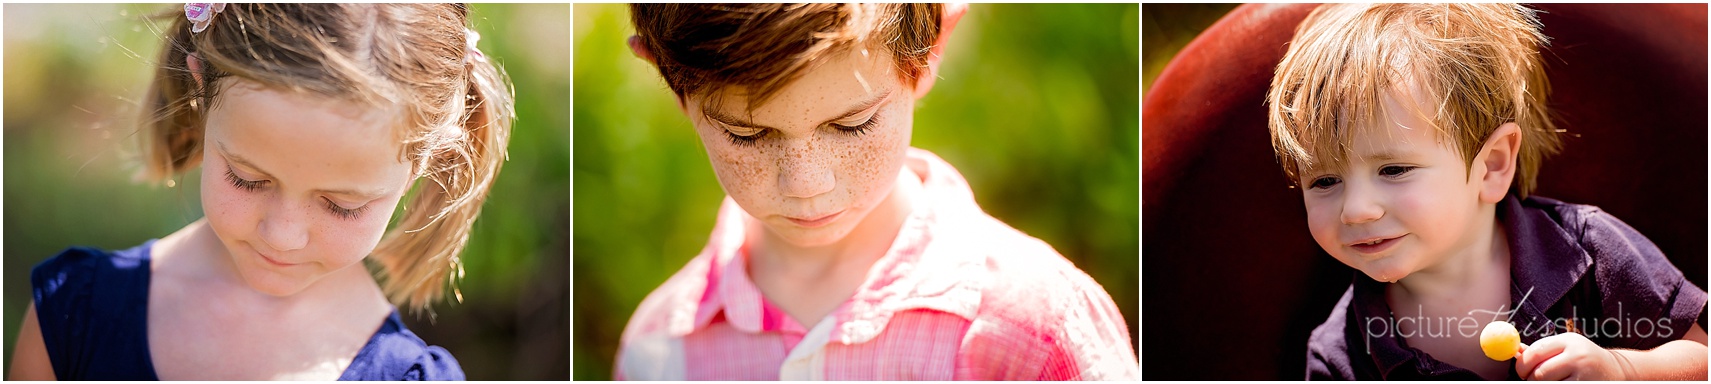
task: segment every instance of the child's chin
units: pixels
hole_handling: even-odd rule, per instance
[[[1412,257],[1404,254],[1391,254],[1381,258],[1373,259],[1366,259],[1357,255],[1339,254],[1334,257],[1344,264],[1361,272],[1373,280],[1388,283],[1394,283],[1406,277],[1414,271]]]
[[[293,279],[266,271],[255,271],[241,274],[247,286],[256,292],[275,297],[286,297],[294,295],[304,290],[307,286],[306,282],[297,279]]]
[[[834,224],[826,227],[814,228],[788,227],[784,228],[769,228],[777,237],[793,246],[804,248],[827,246],[841,241],[850,234],[852,228],[844,227]]]
[[[1410,272],[1391,266],[1367,266],[1361,270],[1370,278],[1377,281],[1387,283],[1394,283],[1408,276]]]

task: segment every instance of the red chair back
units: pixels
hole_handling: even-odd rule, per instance
[[[1143,102],[1143,296],[1142,325],[1143,371],[1146,379],[1303,379],[1305,372],[1305,345],[1309,332],[1324,320],[1355,272],[1325,254],[1309,237],[1299,189],[1290,189],[1270,149],[1264,100],[1273,72],[1297,26],[1315,4],[1249,4],[1237,8],[1186,46],[1154,81]],[[1706,4],[1540,4],[1540,18],[1552,43],[1543,54],[1554,89],[1550,102],[1560,127],[1569,131],[1562,153],[1544,161],[1537,195],[1601,207],[1651,238],[1697,286],[1706,287],[1707,179]]]

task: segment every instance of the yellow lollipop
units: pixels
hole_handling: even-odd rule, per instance
[[[1482,331],[1480,338],[1480,345],[1486,356],[1497,361],[1506,361],[1516,356],[1526,345],[1521,343],[1518,331],[1512,324],[1504,321],[1495,321],[1488,324]]]

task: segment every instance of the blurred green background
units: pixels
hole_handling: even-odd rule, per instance
[[[1170,4],[1151,3],[1142,5],[1143,11],[1141,15],[1143,32],[1142,40],[1143,94],[1149,89],[1153,81],[1176,54],[1209,26],[1240,4]]]
[[[132,182],[136,115],[160,46],[157,25],[143,18],[181,5],[4,5],[4,345],[7,371],[20,320],[30,300],[29,273],[33,265],[74,244],[121,250],[168,234],[201,217],[195,172],[180,179],[175,188]],[[462,257],[466,267],[462,301],[437,304],[435,317],[403,315],[409,327],[429,343],[445,347],[459,360],[469,380],[564,380],[569,378],[569,200],[568,106],[569,102],[569,6],[564,4],[519,5],[477,4],[472,13],[474,28],[483,35],[480,48],[507,71],[515,86],[517,119],[509,146],[509,156]]]
[[[1137,334],[1139,235],[1138,200],[1139,14],[1137,4],[1051,5],[974,5],[952,35],[938,82],[930,94],[918,103],[912,145],[934,152],[958,168],[968,180],[980,205],[991,215],[1050,244],[1103,285],[1118,305],[1134,338]],[[723,192],[689,123],[655,69],[630,54],[624,40],[634,32],[623,4],[575,5],[574,198],[575,380],[608,380],[621,332],[631,313],[646,295],[700,251],[710,233]]]

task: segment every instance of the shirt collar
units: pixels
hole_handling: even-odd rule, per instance
[[[1471,379],[1478,379],[1477,375],[1467,370],[1439,362],[1421,350],[1407,346],[1404,338],[1394,331],[1393,313],[1385,298],[1386,284],[1374,280],[1362,273],[1355,272],[1354,292],[1346,320],[1345,337],[1352,355],[1364,352],[1376,368],[1381,378],[1385,380],[1438,377],[1450,375],[1466,375]],[[1382,332],[1368,332],[1372,319],[1382,319]],[[1351,359],[1361,359],[1361,356],[1351,356]]]
[[[1511,265],[1511,299],[1516,302],[1517,314],[1511,318],[1519,329],[1544,329],[1552,325],[1546,311],[1565,296],[1582,278],[1592,265],[1591,255],[1576,241],[1582,226],[1577,222],[1571,222],[1565,227],[1561,213],[1558,208],[1567,204],[1552,199],[1535,197],[1523,200],[1510,197],[1503,201],[1499,216],[1506,224],[1513,261]],[[1523,332],[1523,342],[1532,343],[1542,336],[1539,332]]]
[[[972,193],[963,177],[950,165],[928,151],[910,147],[905,163],[906,168],[923,179],[922,201],[906,219],[889,249],[870,269],[865,280],[851,299],[832,313],[836,322],[829,340],[846,344],[856,344],[870,340],[883,331],[895,313],[915,309],[933,309],[957,315],[972,321],[979,308],[981,288],[989,281],[978,257],[950,249],[943,241],[935,242],[940,233],[937,229],[951,227],[986,215],[974,203]],[[768,306],[746,271],[748,249],[746,220],[749,215],[727,196],[721,205],[715,228],[703,253],[711,255],[704,286],[697,301],[683,300],[694,304],[694,311],[677,311],[670,332],[673,336],[684,336],[710,324],[721,314],[733,328],[750,333],[783,329],[800,329],[803,325],[784,319],[767,320],[778,314],[769,315]]]
[[[1518,329],[1540,329],[1550,326],[1550,320],[1545,312],[1565,295],[1582,277],[1591,265],[1590,255],[1581,247],[1567,228],[1562,225],[1555,207],[1564,205],[1558,201],[1540,197],[1518,199],[1511,194],[1498,204],[1497,217],[1505,230],[1511,255],[1511,308],[1517,309],[1511,320]],[[1378,336],[1367,335],[1367,319],[1390,319],[1394,316],[1384,296],[1386,285],[1356,271],[1354,279],[1355,288],[1346,320],[1345,339],[1350,345],[1349,351],[1365,351],[1381,376],[1385,379],[1469,374],[1473,372],[1435,360],[1424,352],[1406,345],[1405,340],[1394,332],[1385,332]],[[1538,332],[1522,332],[1522,342],[1530,344],[1545,336]]]

